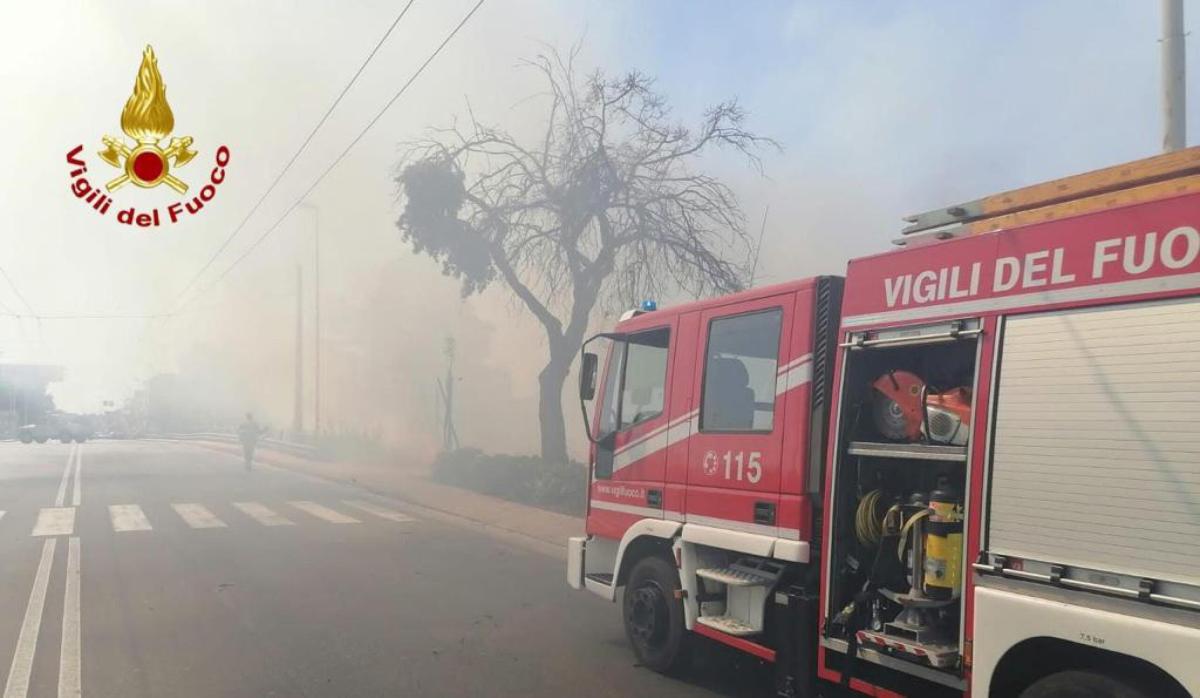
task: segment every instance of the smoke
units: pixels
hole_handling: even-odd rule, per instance
[[[434,381],[446,372],[445,339],[456,340],[456,426],[462,442],[495,451],[530,452],[536,448],[536,375],[545,358],[541,332],[498,287],[465,301],[430,259],[414,256],[398,237],[393,172],[399,144],[471,111],[482,121],[534,138],[540,125],[537,76],[516,66],[548,41],[565,48],[583,37],[581,64],[615,73],[636,68],[655,76],[681,121],[693,123],[707,105],[737,96],[752,129],[782,141],[785,151],[765,158],[766,178],[738,158],[714,155],[708,171],[735,186],[753,231],[770,205],[758,277],[764,283],[817,273],[844,273],[847,258],[886,251],[905,214],[1157,151],[1157,9],[1138,0],[1048,3],[984,6],[951,2],[754,4],[741,7],[632,2],[572,4],[530,0],[485,7],[394,107],[294,214],[219,285],[210,282],[292,203],[431,51],[472,2],[417,3],[284,180],[202,282],[184,314],[164,320],[48,322],[0,320],[4,360],[64,363],[68,379],[52,388],[61,407],[82,412],[129,397],[149,376],[174,373],[199,405],[223,415],[251,410],[274,428],[290,427],[293,417],[296,336],[296,266],[302,267],[304,414],[311,430],[314,410],[314,236],[321,231],[322,423],[328,428],[376,432],[413,461],[425,461],[442,442]],[[39,312],[154,313],[174,307],[179,291],[263,193],[398,10],[391,2],[290,6],[165,2],[130,10],[86,5],[64,16],[48,3],[8,7],[0,24],[0,64],[12,108],[0,114],[0,130],[13,136],[0,188],[23,195],[0,198],[7,271]],[[193,219],[167,230],[127,230],[69,203],[61,153],[115,131],[129,90],[129,71],[149,36],[163,63],[178,131],[192,135],[202,163],[223,143],[233,153],[219,198]],[[140,208],[162,206],[178,197],[163,187],[131,193]],[[569,394],[567,420],[577,450],[583,444]],[[0,302],[14,309],[22,304],[0,284]],[[614,317],[596,317],[596,329],[611,325]]]

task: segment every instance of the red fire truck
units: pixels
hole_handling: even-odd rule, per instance
[[[591,446],[586,535],[568,540],[568,582],[621,605],[627,636],[640,663],[662,672],[678,670],[699,635],[774,663],[779,695],[976,696],[1151,698],[1200,695],[1200,272],[1200,147],[1017,190],[909,218],[898,249],[849,262],[846,276],[805,279],[674,307],[627,313],[613,330],[584,344],[580,391]]]

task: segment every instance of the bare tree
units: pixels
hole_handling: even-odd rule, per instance
[[[729,148],[745,156],[751,166],[761,170],[756,151],[775,142],[743,129],[744,113],[733,100],[708,109],[695,130],[677,123],[649,77],[635,72],[613,80],[598,72],[580,79],[574,66],[577,50],[566,57],[551,51],[527,63],[546,80],[548,112],[541,136],[523,143],[504,130],[481,125],[471,113],[469,126],[432,131],[430,138],[408,144],[396,177],[404,207],[397,224],[407,242],[442,263],[444,273],[460,279],[464,296],[480,291],[498,277],[545,329],[549,359],[539,375],[541,454],[547,459],[566,459],[562,388],[597,303],[615,306],[677,290],[697,296],[742,288],[751,246],[737,199],[729,186],[695,168],[700,157],[715,148]]]

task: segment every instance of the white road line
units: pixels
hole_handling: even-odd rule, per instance
[[[294,525],[294,522],[291,521],[258,502],[234,502],[233,505],[258,522],[266,526],[273,526]]]
[[[76,510],[72,507],[47,507],[40,510],[31,536],[48,536],[71,535],[74,531],[75,514]]]
[[[111,522],[114,532],[148,531],[153,529],[140,506],[133,504],[128,505],[110,505],[109,510]]]
[[[205,507],[196,503],[174,503],[170,505],[191,528],[217,528],[226,527],[226,524]]]
[[[44,541],[42,553],[18,638],[4,693],[4,698],[27,698],[33,662],[39,634],[47,588],[51,571],[57,539],[51,538]]]
[[[77,445],[76,452],[74,479],[72,494],[72,504],[77,507],[81,505],[82,498],[81,493],[81,480],[82,458],[82,445]]]
[[[372,503],[361,500],[343,500],[343,503],[349,506],[388,520],[399,522],[411,522],[416,520],[414,518],[402,513],[393,510],[378,506]]]
[[[61,479],[55,500],[55,506],[59,507],[63,506],[73,464],[74,464],[75,456],[78,445],[76,444],[69,452],[67,463]]]
[[[68,550],[66,574],[58,688],[58,698],[79,698],[81,694],[81,609],[80,592],[81,578],[80,555],[80,538],[70,537],[68,543]]]
[[[344,524],[361,523],[359,520],[334,510],[311,501],[289,501],[290,505],[309,514],[322,519],[331,523]]]

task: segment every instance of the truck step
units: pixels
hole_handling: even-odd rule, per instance
[[[725,584],[730,587],[765,586],[773,585],[783,571],[783,565],[774,561],[758,558],[743,558],[725,567],[697,569],[696,573],[699,577],[708,579]]]
[[[718,568],[697,569],[696,574],[701,577],[732,586],[762,586],[770,583],[774,580],[773,576],[750,570],[733,566]]]
[[[727,634],[741,637],[756,634],[761,631],[748,624],[742,620],[731,616],[699,616],[696,621],[706,626]]]

